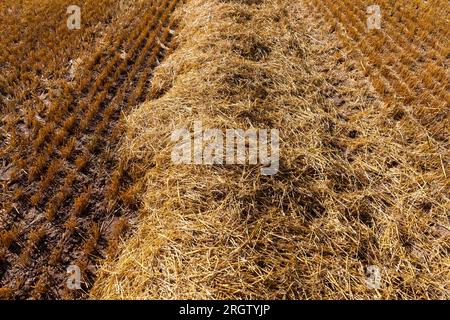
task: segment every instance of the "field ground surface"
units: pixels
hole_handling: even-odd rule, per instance
[[[121,118],[134,106],[145,100],[153,70],[169,49],[175,22],[171,17],[178,0],[147,1],[123,3],[121,8],[118,1],[82,1],[78,3],[82,9],[82,26],[80,30],[68,30],[66,10],[72,1],[44,1],[4,1],[1,5],[1,22],[8,28],[2,28],[0,89],[2,94],[1,113],[2,117],[1,138],[1,213],[0,286],[4,295],[14,298],[43,298],[78,297],[88,291],[95,276],[95,263],[99,258],[114,254],[119,238],[135,216],[139,186],[127,172],[127,168],[116,159],[115,149],[122,133]],[[66,289],[67,268],[70,264],[79,266],[84,277],[82,290],[77,292]]]
[[[0,2],[0,112],[0,298],[13,299],[450,299],[450,210],[449,3],[443,0],[366,1],[362,0],[157,0],[125,1],[7,0]],[[204,128],[278,129],[280,133],[280,167],[277,175],[262,176],[259,165],[179,165],[171,162],[171,133],[178,128],[192,128],[194,121],[202,121]],[[76,4],[83,10],[80,30],[68,30],[66,8]],[[81,269],[82,283],[80,291],[67,288],[67,268],[74,265]],[[368,7],[375,4],[380,8],[381,28],[368,30]],[[375,288],[367,284],[369,266],[380,271],[380,282]]]

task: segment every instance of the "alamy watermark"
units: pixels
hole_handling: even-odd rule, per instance
[[[70,5],[67,9],[67,14],[69,14],[69,16],[67,20],[67,26],[69,30],[77,30],[81,29],[81,9],[79,6],[75,5]]]
[[[381,275],[380,268],[377,266],[373,265],[369,265],[366,269],[366,284],[369,289],[380,289],[381,287]]]
[[[275,175],[279,169],[279,130],[275,129],[249,129],[245,131],[242,129],[228,129],[224,130],[216,129],[203,129],[201,121],[195,121],[193,133],[185,128],[173,131],[171,137],[171,141],[176,143],[172,151],[171,156],[172,161],[176,164],[217,165],[225,164],[229,165],[240,164],[260,164],[264,166],[261,170],[261,175]]]
[[[367,28],[370,30],[376,29],[377,30],[381,29],[381,9],[379,5],[372,5],[367,7],[367,15],[368,13],[367,22]]]
[[[67,268],[67,272],[69,275],[66,281],[67,288],[71,290],[77,290],[81,289],[81,271],[79,267],[75,265],[71,265]]]

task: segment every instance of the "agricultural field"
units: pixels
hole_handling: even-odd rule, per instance
[[[386,103],[393,107],[392,111],[400,119],[405,112],[418,121],[417,125],[425,128],[432,138],[439,142],[447,140],[450,117],[448,110],[450,98],[448,76],[449,52],[448,48],[450,7],[443,1],[420,1],[396,2],[387,0],[377,2],[384,17],[380,29],[368,33],[366,29],[367,14],[365,9],[371,5],[371,1],[313,1],[308,3],[313,11],[315,7],[331,25],[331,30],[336,32],[348,49],[345,53],[359,62],[361,70],[368,76],[377,92],[381,95]],[[341,58],[346,59],[348,55]]]
[[[450,299],[450,158],[449,29],[450,5],[445,0],[367,0],[101,0],[5,0],[0,3],[0,247],[0,299]],[[240,164],[221,161],[203,162],[174,162],[174,132],[195,132],[198,123],[217,131],[262,129],[279,134],[276,154],[272,138],[271,155],[276,164],[273,174],[264,174],[262,158]],[[80,9],[80,24],[74,27],[76,8]],[[71,278],[71,270],[81,279]]]
[[[2,296],[17,298],[71,298],[70,291],[65,290],[66,267],[75,263],[85,274],[88,284],[93,276],[92,266],[100,256],[114,255],[118,240],[128,225],[128,215],[135,216],[139,184],[128,174],[126,166],[115,157],[115,148],[122,131],[120,120],[129,109],[145,100],[154,67],[163,57],[171,40],[174,23],[171,15],[178,1],[145,1],[120,8],[117,1],[86,1],[78,3],[83,9],[83,27],[79,30],[69,30],[66,25],[66,8],[73,2],[65,1],[4,1],[1,5],[2,36],[1,51],[1,170],[1,221],[0,283]]]

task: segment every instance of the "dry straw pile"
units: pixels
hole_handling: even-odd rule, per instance
[[[449,250],[448,141],[434,142],[407,113],[400,117],[388,106],[383,104],[358,68],[356,61],[341,59],[343,49],[319,19],[310,15],[301,2],[285,0],[246,1],[190,0],[178,10],[179,27],[174,51],[156,71],[153,87],[154,99],[140,106],[127,119],[127,134],[123,139],[122,156],[145,181],[142,216],[133,235],[121,244],[119,259],[104,261],[91,294],[93,298],[161,299],[186,298],[259,298],[267,299],[303,298],[449,298],[450,261]],[[176,165],[171,160],[172,143],[169,138],[174,129],[191,128],[196,120],[202,120],[204,128],[279,128],[281,141],[280,170],[275,176],[261,176],[259,166],[210,166]],[[366,268],[371,265],[379,267],[381,274],[380,289],[372,289],[367,286]]]

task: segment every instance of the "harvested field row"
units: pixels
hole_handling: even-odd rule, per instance
[[[360,63],[354,64],[370,77],[375,88],[399,117],[406,113],[413,117],[419,126],[423,126],[435,143],[448,143],[448,129],[450,125],[449,105],[450,101],[448,68],[449,64],[448,57],[450,53],[448,45],[449,32],[448,21],[450,10],[447,1],[436,0],[424,2],[420,0],[396,3],[386,0],[376,2],[380,6],[382,23],[381,30],[367,30],[367,9],[372,3],[368,1],[329,1],[315,0],[310,2],[310,10],[322,12],[324,20],[330,25],[330,31],[336,32],[348,49],[342,52],[341,60],[353,59]]]
[[[154,67],[158,65],[168,50],[176,23],[171,15],[179,0],[160,0],[156,1],[144,1],[129,7],[129,11],[111,25],[115,28],[125,27],[121,32],[110,32],[101,40],[105,42],[89,55],[83,58],[72,79],[63,78],[57,73],[52,74],[62,85],[61,90],[50,90],[42,110],[14,103],[23,107],[18,113],[8,109],[1,159],[4,165],[2,171],[1,217],[0,284],[2,295],[9,298],[78,298],[88,291],[95,277],[95,264],[98,259],[105,256],[114,256],[118,240],[136,215],[140,185],[128,174],[126,166],[118,161],[115,152],[117,142],[122,132],[121,122],[124,114],[145,99]],[[70,291],[66,285],[66,269],[72,265],[78,266],[82,273],[82,291]],[[103,11],[95,2],[86,1],[90,4]]]

